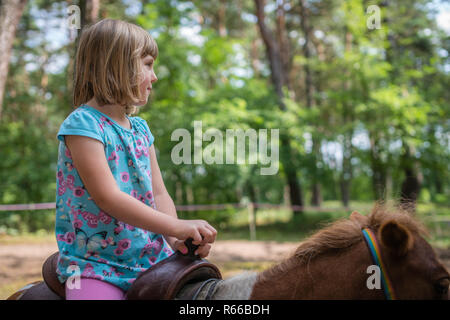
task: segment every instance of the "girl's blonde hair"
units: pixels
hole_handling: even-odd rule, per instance
[[[135,104],[142,100],[139,85],[142,80],[142,67],[141,58],[150,55],[156,60],[158,53],[157,44],[147,31],[138,26],[124,21],[108,19],[104,19],[94,24],[84,28],[77,48],[73,100],[75,106],[77,107],[95,97],[99,105],[112,104],[119,104],[125,108],[125,112],[129,115],[136,111]]]

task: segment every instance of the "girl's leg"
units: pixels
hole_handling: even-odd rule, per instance
[[[66,291],[66,300],[125,300],[125,292],[119,288],[113,285],[101,280],[85,278],[80,278],[80,288],[78,289],[74,288],[70,289],[66,286],[65,293]]]

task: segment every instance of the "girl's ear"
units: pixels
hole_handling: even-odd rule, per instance
[[[379,231],[379,237],[383,246],[392,254],[399,257],[406,255],[408,251],[412,249],[414,242],[413,236],[411,234],[404,226],[393,220],[391,220],[384,223],[381,227]]]

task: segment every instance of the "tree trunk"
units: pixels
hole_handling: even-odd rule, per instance
[[[370,142],[371,146],[370,151],[370,158],[372,173],[372,183],[375,200],[385,200],[386,180],[386,168],[384,163],[381,158],[381,156],[379,152],[380,148],[379,144],[380,144],[379,138],[372,131],[370,138]]]
[[[299,0],[300,9],[301,27],[303,32],[305,41],[303,47],[303,52],[306,62],[304,66],[305,76],[305,94],[306,106],[309,110],[314,107],[313,102],[313,96],[314,88],[311,69],[309,65],[309,60],[311,56],[310,47],[310,35],[311,29],[309,25],[309,17],[306,9],[305,0]],[[321,198],[321,187],[319,179],[319,174],[317,165],[318,161],[321,157],[321,149],[320,147],[321,143],[317,136],[313,136],[312,139],[312,183],[312,193],[311,204],[314,206],[320,207],[322,199]]]
[[[276,31],[278,44],[280,53],[280,57],[283,71],[282,75],[283,77],[283,82],[287,87],[289,92],[293,92],[289,77],[290,65],[290,49],[289,40],[287,36],[285,16],[284,5],[284,0],[278,2],[278,6],[276,12]]]
[[[227,35],[226,20],[226,1],[224,0],[220,0],[218,15],[218,29],[219,35],[220,37],[224,37]]]
[[[353,128],[347,128],[348,124],[352,124],[354,119],[353,115],[353,111],[351,105],[351,101],[343,101],[343,124],[346,129],[344,133],[343,145],[343,152],[342,169],[340,185],[341,185],[341,192],[342,202],[345,208],[349,206],[351,187],[351,183],[353,175],[352,165],[351,162],[353,154],[352,138],[353,136]],[[353,35],[347,30],[345,33],[345,51],[347,52],[351,51],[352,45]],[[350,76],[349,72],[345,72],[347,73],[345,77],[347,79],[344,83],[344,92],[348,92],[350,89]]]
[[[67,71],[68,77],[68,91],[73,93],[74,74],[76,67],[76,63],[75,58],[81,33],[85,26],[97,22],[99,14],[100,6],[100,0],[79,0],[80,14],[80,29],[76,31],[78,33],[72,48],[69,49],[69,51],[73,51],[74,53],[70,58]]]
[[[258,55],[258,48],[257,39],[253,39],[251,43],[250,53],[251,65],[253,72],[253,77],[255,78],[259,78],[260,76],[260,63]]]
[[[415,204],[418,198],[422,183],[423,178],[418,166],[417,162],[412,155],[413,151],[408,145],[404,145],[404,152],[401,161],[401,167],[405,174],[405,178],[404,179],[401,186],[401,191],[400,206],[408,206],[410,209],[415,210]]]
[[[251,170],[251,174],[248,178],[245,184],[245,188],[247,195],[248,193],[249,200],[252,204],[256,204],[258,201],[258,195],[259,193],[257,189],[251,180],[251,176],[252,176],[257,173],[256,172],[256,166],[253,166]],[[257,209],[257,205],[252,207],[254,217],[256,218],[258,207]]]
[[[80,12],[81,17],[80,15],[81,30],[87,25],[97,22],[99,13],[100,5],[100,0],[79,0]]]
[[[264,0],[254,0],[256,7],[256,13],[258,20],[259,31],[266,47],[266,53],[269,61],[271,72],[271,80],[278,97],[278,105],[281,111],[286,111],[286,107],[283,100],[284,98],[283,88],[285,79],[283,67],[280,49],[271,32],[266,25],[264,20],[265,16],[264,11]],[[282,154],[281,159],[289,188],[290,200],[292,205],[303,207],[302,191],[297,176],[296,168],[292,165],[294,154],[291,148],[290,138],[286,134],[280,133],[281,147],[284,151]],[[293,209],[294,217],[304,210]]]
[[[341,183],[341,191],[342,203],[345,208],[349,206],[351,190],[352,170],[352,166],[351,162],[352,156],[352,133],[348,133],[344,135],[343,148],[343,161],[342,166]]]
[[[4,93],[9,67],[10,58],[17,28],[27,2],[26,0],[4,0],[0,2],[0,122],[2,117]]]

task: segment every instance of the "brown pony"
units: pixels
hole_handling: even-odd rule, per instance
[[[448,291],[450,280],[449,273],[438,260],[433,249],[424,239],[427,234],[425,228],[404,209],[400,209],[390,212],[383,205],[376,205],[370,216],[363,216],[356,212],[352,213],[349,219],[340,220],[319,231],[300,245],[292,256],[271,268],[260,273],[246,273],[224,280],[219,281],[212,292],[208,289],[208,296],[212,299],[268,299],[385,299],[383,289],[377,287],[370,289],[368,285],[370,274],[367,268],[374,265],[371,254],[363,236],[362,229],[367,228],[372,230],[378,244],[385,271],[389,276],[396,299],[449,299]],[[12,295],[9,299],[20,299],[24,291],[39,283],[34,283]],[[187,284],[177,295],[178,300],[184,298],[183,292],[188,292],[196,284]]]
[[[394,290],[398,299],[449,299],[448,290],[450,279],[449,273],[438,260],[432,248],[424,239],[427,233],[423,225],[416,220],[406,210],[398,209],[393,213],[381,205],[376,205],[371,214],[367,217],[355,212],[347,219],[338,221],[319,231],[299,246],[293,256],[268,270],[264,271],[257,276],[250,298],[255,299],[385,299],[383,290],[368,288],[367,281],[370,275],[367,271],[367,267],[374,264],[367,245],[363,238],[361,229],[370,228],[375,232],[386,271],[389,275]]]

